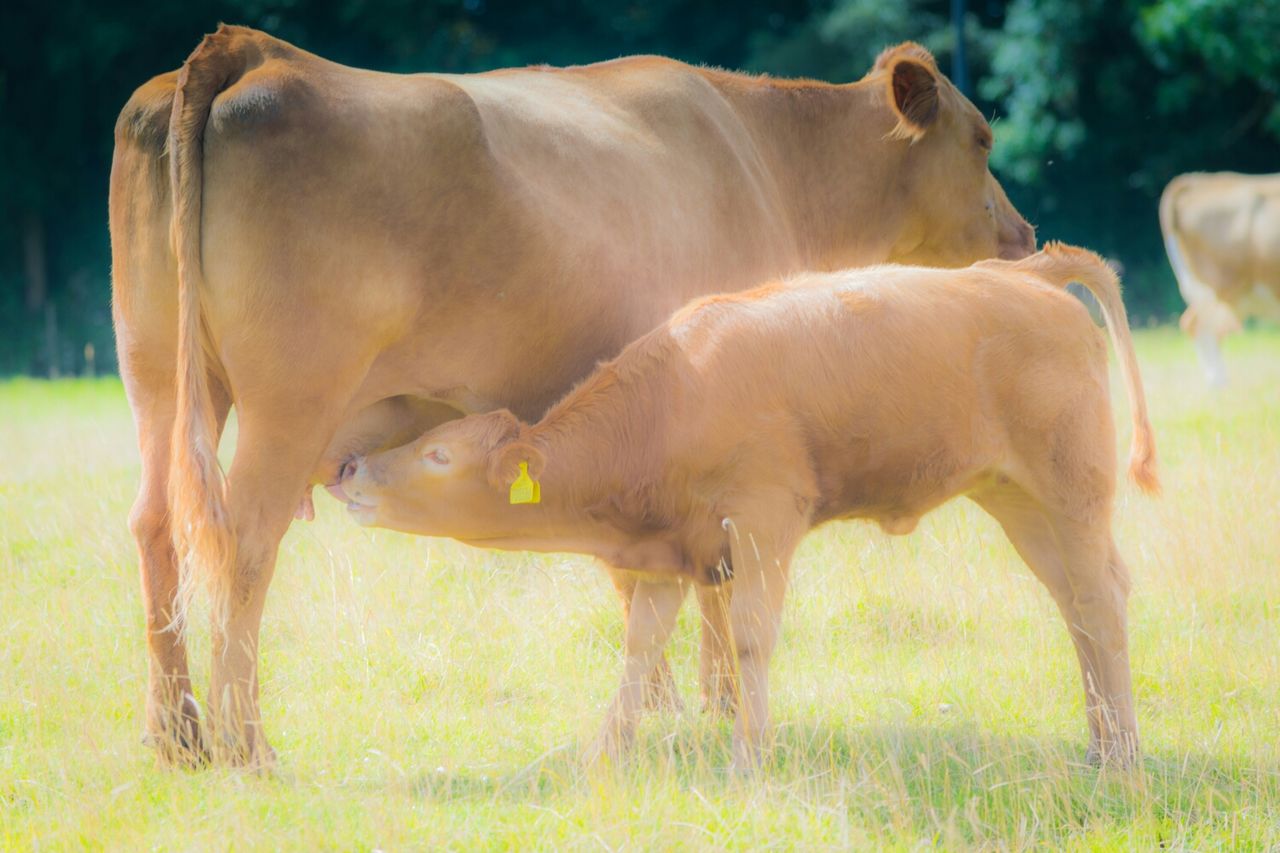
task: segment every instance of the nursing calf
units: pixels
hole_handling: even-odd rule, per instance
[[[1068,625],[1084,675],[1092,760],[1128,762],[1137,750],[1137,731],[1131,694],[1126,625],[1128,574],[1110,532],[1116,460],[1105,345],[1082,305],[1062,288],[1081,281],[1100,299],[1123,370],[1134,424],[1129,473],[1146,492],[1158,489],[1153,439],[1118,281],[1095,254],[1056,244],[1020,262],[985,261],[957,271],[895,265],[801,276],[741,293],[698,299],[601,367],[532,426],[501,410],[446,423],[406,446],[351,461],[342,471],[341,490],[358,522],[416,533],[449,536],[487,548],[583,552],[638,573],[628,621],[624,675],[597,748],[619,754],[631,740],[648,677],[658,662],[689,584],[716,588],[728,614],[740,693],[734,740],[735,766],[754,764],[767,730],[768,663],[774,647],[792,553],[807,530],[832,519],[865,518],[898,535],[910,532],[923,514],[953,497],[967,495],[997,519],[1023,559],[1050,590]],[[540,503],[515,503],[523,468],[540,483]]]

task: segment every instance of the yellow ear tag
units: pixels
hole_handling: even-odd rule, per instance
[[[528,462],[519,462],[520,473],[510,488],[509,500],[510,504],[535,504],[540,503],[540,484],[529,476],[527,468]]]

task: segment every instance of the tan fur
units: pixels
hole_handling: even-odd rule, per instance
[[[572,69],[510,69],[475,75],[389,75],[342,67],[255,30],[223,26],[199,46],[182,69],[142,85],[119,115],[111,185],[114,310],[122,369],[143,450],[143,482],[134,509],[152,654],[147,727],[153,738],[182,748],[198,740],[183,642],[162,630],[180,617],[193,580],[200,579],[214,592],[216,620],[210,706],[238,760],[268,760],[256,705],[257,629],[280,538],[314,483],[332,483],[349,456],[388,446],[453,416],[502,408],[536,418],[577,380],[694,295],[741,289],[790,272],[900,260],[959,266],[987,256],[1021,257],[1034,249],[1034,236],[986,168],[987,123],[914,45],[887,52],[924,68],[897,90],[904,99],[930,90],[939,107],[928,128],[910,143],[890,137],[903,118],[883,67],[848,85],[775,80],[689,66],[659,57],[636,57]],[[240,426],[237,453],[225,480],[216,464],[217,437],[233,401]]]
[[[1124,371],[1134,430],[1129,473],[1148,492],[1158,488],[1154,444],[1118,282],[1104,262],[1091,252],[1056,244],[1020,262],[982,262],[958,271],[896,266],[802,276],[742,293],[698,299],[599,369],[532,426],[517,427],[507,413],[482,414],[443,425],[408,446],[356,460],[342,485],[354,516],[364,523],[509,549],[580,551],[640,572],[646,615],[633,615],[626,676],[601,742],[610,751],[624,745],[634,727],[637,695],[631,681],[647,677],[662,648],[643,637],[665,637],[681,598],[663,591],[660,584],[717,584],[725,564],[734,580],[730,614],[745,703],[734,754],[748,762],[764,733],[767,658],[774,640],[790,554],[806,530],[835,518],[874,519],[889,533],[908,534],[923,514],[955,496],[968,495],[993,514],[1061,606],[1085,666],[1093,758],[1129,761],[1137,747],[1123,622],[1128,575],[1111,539],[1110,520],[1115,484],[1115,451],[1105,347],[1083,306],[1063,288],[1078,280],[1099,297]],[[510,506],[495,469],[510,477],[518,460],[542,472],[540,506]]]
[[[1121,367],[1131,410],[1132,430],[1129,469],[1129,475],[1142,490],[1152,494],[1160,492],[1153,432],[1149,419],[1136,356],[1119,282],[1114,270],[1101,257],[1090,251],[1056,242],[1045,244],[1041,253],[1015,265],[1031,269],[1059,287],[1076,281],[1089,289],[1101,306]]]
[[[1246,175],[1235,173],[1192,173],[1176,177],[1163,191],[1159,209],[1160,222],[1170,263],[1188,308],[1181,317],[1180,327],[1197,341],[1209,380],[1218,386],[1227,380],[1221,357],[1220,342],[1225,336],[1240,329],[1242,320],[1255,314],[1280,320],[1280,175]]]

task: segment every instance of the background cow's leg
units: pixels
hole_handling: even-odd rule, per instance
[[[209,705],[210,748],[218,760],[257,767],[269,766],[274,757],[263,730],[258,701],[258,664],[259,630],[266,594],[274,571],[278,547],[319,458],[328,443],[344,405],[339,401],[297,400],[283,393],[265,397],[266,406],[254,406],[252,402],[238,405],[240,434],[229,476],[229,510],[236,537],[236,556],[225,615],[214,620]]]
[[[1221,335],[1207,323],[1203,323],[1197,330],[1195,336],[1195,341],[1208,382],[1213,388],[1224,388],[1227,383],[1227,374],[1221,348]]]
[[[141,484],[128,521],[137,544],[148,653],[148,679],[143,742],[156,749],[161,761],[172,764],[191,764],[202,760],[204,752],[196,703],[191,686],[185,642],[174,621],[177,610],[178,569],[171,536],[167,498],[170,447],[175,408],[175,390],[172,379],[165,371],[149,371],[134,362],[128,350],[122,350],[121,371],[136,424],[141,461]],[[217,382],[211,382],[212,399],[219,431],[223,425],[229,408],[227,399]]]
[[[716,586],[697,586],[697,593],[701,614],[700,683],[703,711],[716,716],[732,716],[736,699],[733,656],[729,633],[729,610],[732,593],[732,582],[727,582]]]
[[[671,668],[665,653],[660,652],[657,664],[649,675],[642,706],[649,710],[669,709],[677,712],[683,710],[683,704],[676,686]],[[606,566],[608,573],[621,600],[625,625],[629,622],[631,605],[637,586],[637,580],[630,573]]]
[[[1077,543],[1067,548],[1048,511],[1026,493],[1014,487],[974,494],[973,499],[999,522],[1019,554],[1052,595],[1067,625],[1077,656],[1085,689],[1090,739],[1087,758],[1095,762],[1106,756],[1118,726],[1105,724],[1107,713],[1131,735],[1137,734],[1133,719],[1131,692],[1128,687],[1127,644],[1122,644],[1124,676],[1117,679],[1115,652],[1115,605],[1121,608],[1120,629],[1123,634],[1123,601],[1127,591],[1127,575],[1113,577],[1112,587],[1101,596],[1111,600],[1111,616],[1085,615],[1085,610],[1097,611],[1100,589],[1097,581],[1085,582],[1085,578],[1098,572],[1073,572],[1067,559],[1088,560],[1088,546]],[[1106,622],[1101,635],[1110,645],[1099,643],[1098,622]],[[1107,712],[1118,705],[1125,710]]]
[[[628,611],[627,628],[624,643],[624,662],[622,682],[608,710],[602,730],[588,753],[588,762],[604,756],[617,759],[626,753],[633,741],[635,729],[650,683],[650,678],[676,623],[680,607],[687,591],[682,582],[656,582],[640,580],[635,583],[633,596]]]

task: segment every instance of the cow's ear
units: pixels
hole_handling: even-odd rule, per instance
[[[488,470],[488,478],[491,486],[504,494],[520,474],[520,463],[525,463],[530,477],[534,480],[538,480],[545,469],[545,457],[541,450],[528,442],[516,440],[502,445],[495,449],[491,455]]]
[[[889,90],[889,101],[898,117],[898,124],[892,133],[896,136],[914,141],[922,137],[936,121],[939,113],[939,73],[929,54],[921,48],[920,52],[903,50],[884,58],[884,62]]]

